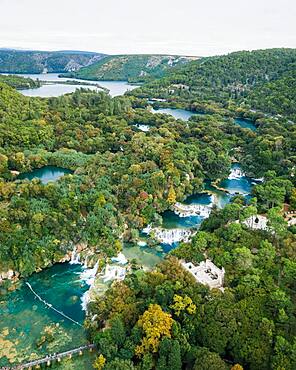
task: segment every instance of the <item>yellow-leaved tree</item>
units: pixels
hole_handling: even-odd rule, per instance
[[[170,189],[169,189],[167,201],[171,204],[175,204],[176,202],[176,194],[173,186],[170,186]]]
[[[159,305],[155,304],[151,304],[149,307],[139,319],[137,325],[144,331],[144,335],[141,341],[141,344],[137,346],[135,352],[137,356],[143,355],[149,352],[156,353],[158,350],[161,340],[165,337],[171,338],[171,332],[173,321],[171,315],[163,311]]]
[[[93,364],[93,368],[97,370],[102,370],[104,368],[106,361],[106,360],[102,354],[100,354],[96,359],[94,363]]]
[[[189,296],[185,295],[185,297],[180,296],[175,294],[173,298],[174,302],[174,304],[170,306],[173,309],[176,316],[179,316],[182,311],[184,311],[188,313],[189,314],[194,314],[196,311],[196,306],[192,301],[192,300]]]
[[[243,370],[243,367],[239,364],[235,364],[235,365],[231,367],[231,370]]]

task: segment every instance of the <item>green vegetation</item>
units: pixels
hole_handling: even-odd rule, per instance
[[[269,49],[249,52],[245,51],[232,53],[228,55],[222,56],[203,58],[168,72],[166,77],[154,81],[129,93],[138,97],[148,97],[163,98],[172,103],[180,103],[192,110],[209,110],[208,104],[212,105],[212,109],[218,107],[232,109],[234,105],[247,110],[251,108],[260,110],[266,113],[277,114],[282,114],[294,119],[296,114],[295,107],[295,73],[296,49]]]
[[[8,49],[0,49],[0,73],[43,73],[43,71],[60,73],[61,72],[75,71],[84,66],[89,65],[99,60],[105,56],[104,54],[87,52],[71,51],[58,51],[54,52],[42,51],[27,51]]]
[[[117,55],[115,56],[109,56],[90,66],[83,68],[75,73],[67,74],[67,76],[91,80],[122,80],[132,82],[145,82],[155,78],[163,77],[166,72],[174,67],[185,64],[195,58],[188,57],[164,55]]]
[[[289,231],[281,212],[282,202],[291,200],[292,183],[269,173],[267,182],[255,188],[260,197],[258,204],[255,197],[250,206],[246,206],[239,196],[222,210],[215,210],[202,225],[201,231],[196,234],[190,243],[182,243],[170,253],[175,257],[170,256],[152,272],[135,271],[127,277],[124,282],[117,282],[107,291],[104,298],[90,303],[90,310],[86,325],[93,340],[106,363],[104,369],[125,368],[125,364],[135,369],[212,369],[291,370],[295,368],[295,332],[296,328],[295,305],[295,255],[296,235]],[[206,256],[218,266],[226,268],[224,291],[209,288],[196,282],[195,278],[180,265],[179,258],[197,265]],[[242,224],[249,217],[267,209],[269,231],[260,230],[254,231]],[[274,202],[279,201],[280,207],[272,207],[276,204],[266,203],[271,197],[268,191],[282,195],[275,198]]]
[[[296,208],[295,172],[296,125],[292,122],[294,94],[282,94],[286,87],[294,91],[292,66],[295,61],[295,50],[278,50],[235,53],[224,57],[208,58],[179,67],[166,77],[147,84],[126,96],[113,98],[104,93],[81,89],[70,95],[46,99],[24,97],[12,87],[0,81],[0,272],[10,269],[26,276],[64,258],[78,244],[102,259],[116,255],[124,242],[136,242],[141,229],[149,223],[161,225],[161,212],[170,209],[172,204],[202,190],[205,179],[214,180],[227,177],[232,161],[239,161],[248,175],[264,178],[264,182],[254,187],[250,203],[238,195],[222,210],[215,209],[189,244],[181,243],[155,271],[132,270],[124,282],[113,284],[103,299],[90,303],[86,324],[90,340],[96,344],[99,352],[94,366],[98,369],[185,369],[290,370],[295,369],[295,309],[296,235],[295,226],[288,227],[285,212]],[[200,284],[180,266],[179,258],[197,264],[207,257],[225,270],[225,291],[211,290]],[[209,114],[191,117],[188,123],[163,114],[153,114],[146,109],[145,97],[164,97],[168,104],[199,110],[205,109]],[[44,185],[38,180],[17,180],[13,171],[29,171],[47,165],[61,166],[75,171],[56,182]],[[243,222],[249,217],[258,213],[267,215],[269,230],[251,231]],[[257,131],[244,129],[234,123],[233,116],[249,117],[256,121]],[[150,131],[144,133],[137,128],[137,124],[149,125]],[[250,111],[254,106],[270,115]]]
[[[20,76],[12,75],[0,75],[0,83],[5,83],[10,86],[20,90],[24,89],[37,88],[41,86],[40,81],[36,81],[30,78],[25,78]]]

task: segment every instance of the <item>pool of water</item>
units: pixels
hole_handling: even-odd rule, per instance
[[[73,173],[73,171],[64,168],[53,166],[46,166],[41,168],[34,170],[30,172],[23,173],[18,176],[18,179],[26,179],[31,180],[35,178],[39,178],[43,184],[46,184],[51,181],[56,181],[64,175]]]
[[[163,220],[163,222],[162,227],[167,229],[184,228],[191,228],[196,227],[201,224],[203,218],[199,216],[181,217],[180,217],[172,211],[166,211],[162,214]]]
[[[151,269],[155,267],[164,257],[164,253],[162,252],[161,248],[157,249],[148,247],[149,246],[130,245],[126,244],[123,248],[122,252],[129,261],[133,260],[134,259],[144,267],[144,269]]]
[[[12,363],[19,363],[27,361],[34,358],[42,357],[46,354],[65,350],[86,343],[84,328],[66,319],[46,306],[38,300],[23,281],[18,290],[9,293],[0,297],[0,366],[6,366]],[[72,318],[76,321],[82,324],[84,319],[84,312],[81,308],[81,299],[85,291],[89,288],[85,281],[81,280],[82,266],[66,264],[57,264],[51,267],[33,275],[27,280],[35,291],[45,300],[56,308]],[[41,347],[36,344],[42,340],[42,335],[47,332],[53,335],[52,341],[46,341]]]
[[[86,334],[83,328],[50,309],[37,299],[26,284],[26,280],[38,295],[54,307],[82,325],[85,315],[83,310],[83,300],[92,283],[93,269],[86,269],[80,264],[63,263],[55,265],[22,281],[18,290],[1,295],[0,289],[0,367],[26,362],[32,359],[43,357],[47,354],[71,349],[86,343]],[[129,261],[134,259],[146,269],[151,269],[163,259],[164,255],[161,249],[157,249],[136,245],[124,245],[123,253]],[[45,343],[41,346],[37,346],[46,331],[52,331],[55,340]],[[96,286],[103,293],[110,284],[99,278]],[[94,360],[83,356],[83,362],[73,361],[73,369],[78,369],[77,364]]]
[[[247,177],[243,174],[236,177],[233,174],[234,170],[242,171],[240,165],[236,163],[231,166],[231,173],[228,178],[223,180],[218,183],[218,187],[225,189],[226,191],[220,190],[213,186],[210,181],[205,181],[205,193],[201,193],[190,196],[184,201],[184,204],[207,205],[213,203],[219,208],[223,208],[230,202],[232,197],[236,195],[242,195],[249,199],[253,187],[256,182],[251,178]],[[204,219],[200,216],[180,217],[171,211],[167,211],[162,214],[163,220],[163,227],[168,229],[177,228],[186,228],[199,227]]]
[[[166,108],[162,108],[156,109],[152,108],[151,111],[153,113],[158,113],[167,114],[172,116],[176,119],[180,119],[186,121],[188,121],[190,117],[194,115],[194,113],[190,111],[182,109]]]
[[[255,131],[257,129],[255,125],[251,120],[247,119],[239,118],[235,118],[234,121],[236,124],[243,128],[247,128],[253,131]]]

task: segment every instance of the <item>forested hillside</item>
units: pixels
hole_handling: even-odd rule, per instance
[[[92,80],[126,80],[130,82],[142,82],[151,80],[151,79],[163,77],[166,71],[171,69],[176,66],[183,65],[196,58],[192,57],[165,55],[119,55],[115,56],[110,56],[101,60],[98,62],[88,67],[83,68],[76,73],[72,74],[72,77],[75,77]]]
[[[72,51],[55,51],[51,52],[47,51],[27,51],[8,49],[0,49],[0,73],[41,73],[46,72],[50,73],[52,72],[59,73],[79,70],[81,67],[90,65],[104,57],[106,55],[99,53]]]
[[[30,78],[25,78],[20,76],[14,75],[0,75],[0,82],[4,83],[19,90],[32,88],[36,88],[40,87],[40,82],[32,79]]]
[[[152,96],[186,104],[196,102],[213,102],[225,107],[233,102],[238,105],[262,110],[263,112],[284,114],[294,118],[296,113],[294,101],[295,97],[295,73],[296,49],[267,49],[269,50],[244,51],[222,56],[203,58],[168,72],[166,77],[147,84],[131,93],[140,97]]]
[[[12,87],[23,83],[23,79],[3,77],[0,87],[0,275],[12,270],[14,277],[24,278],[55,263],[63,262],[77,248],[88,255],[90,266],[97,262],[101,270],[126,244],[138,246],[142,229],[149,224],[163,226],[163,212],[171,209],[174,204],[204,190],[207,182],[228,177],[232,163],[239,162],[246,173],[253,177],[262,177],[262,182],[256,181],[250,196],[233,195],[229,204],[220,209],[214,205],[211,213],[190,241],[180,243],[154,271],[145,271],[135,259],[129,262],[125,281],[113,283],[107,291],[89,304],[85,324],[89,340],[95,344],[98,354],[94,367],[100,370],[182,370],[294,370],[296,366],[295,318],[296,226],[287,223],[286,212],[296,212],[295,152],[296,144],[296,125],[289,119],[294,93],[283,94],[287,86],[294,91],[294,50],[269,50],[249,53],[244,52],[192,62],[128,95],[112,98],[105,93],[84,89],[56,98],[31,98],[23,96]],[[212,289],[200,283],[180,265],[180,259],[197,264],[207,258],[211,259],[218,268],[225,268],[224,289]],[[137,97],[165,97],[163,104],[197,108],[207,105],[213,108],[210,114],[194,115],[186,122],[165,114],[156,114],[146,109],[147,101]],[[16,175],[48,165],[62,167],[73,172],[54,182],[43,183],[38,179],[20,179]],[[263,111],[272,111],[272,116],[256,115],[256,130],[252,131],[235,124],[233,117],[240,112],[254,114],[247,107],[247,103]],[[253,230],[244,223],[250,216],[265,215],[268,228]],[[1,281],[1,295],[6,294],[13,284],[6,278]],[[159,248],[159,244],[148,238],[146,248]],[[148,125],[149,131],[141,131],[138,125]]]

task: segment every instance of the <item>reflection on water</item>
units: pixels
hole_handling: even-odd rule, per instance
[[[139,85],[130,84],[125,81],[103,81],[85,80],[60,77],[57,73],[51,73],[47,74],[21,74],[21,76],[34,79],[34,80],[38,79],[41,81],[48,81],[52,82],[57,81],[61,82],[70,81],[79,81],[82,85],[79,84],[75,85],[60,84],[56,84],[44,85],[39,88],[35,89],[31,89],[21,90],[20,92],[25,95],[29,96],[50,97],[55,97],[74,92],[77,89],[81,88],[85,88],[97,91],[103,91],[95,86],[92,86],[88,84],[98,84],[103,87],[108,89],[110,94],[112,97],[122,95],[126,92],[135,88],[139,87]],[[83,85],[83,83],[84,81],[87,85]]]
[[[186,121],[188,121],[189,118],[194,115],[194,113],[190,111],[182,109],[166,108],[153,109],[152,107],[151,112],[154,113],[158,113],[167,114],[172,116],[176,119],[180,119]]]
[[[70,174],[74,172],[72,171],[64,168],[53,166],[47,166],[34,170],[30,172],[23,173],[18,176],[18,179],[26,179],[31,180],[35,178],[39,178],[40,179],[42,183],[46,184],[51,181],[56,181],[60,178],[66,174]]]

